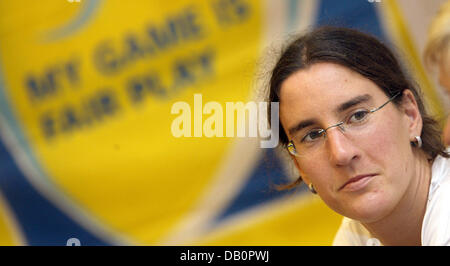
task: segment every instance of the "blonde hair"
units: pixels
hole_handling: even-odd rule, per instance
[[[427,43],[425,47],[424,57],[425,63],[429,68],[439,63],[443,60],[449,55],[450,47],[450,0],[443,4],[437,14],[434,18],[429,29]]]

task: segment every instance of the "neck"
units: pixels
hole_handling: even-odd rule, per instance
[[[431,165],[424,154],[421,153],[414,156],[415,171],[408,187],[403,197],[391,213],[382,219],[376,222],[363,224],[370,233],[385,245],[412,245],[421,246],[421,238],[422,224],[426,209],[428,194],[431,178]]]

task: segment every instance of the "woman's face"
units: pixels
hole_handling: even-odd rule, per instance
[[[328,129],[323,144],[313,152],[296,157],[292,156],[303,179],[307,184],[312,183],[320,196],[329,207],[342,215],[367,223],[382,219],[392,211],[405,193],[415,172],[412,148],[410,142],[416,135],[420,135],[422,123],[415,102],[410,91],[406,90],[406,95],[399,95],[406,102],[398,109],[392,102],[372,114],[361,131],[342,131],[337,127]],[[280,115],[281,123],[290,140],[296,134],[305,135],[313,128],[326,128],[343,120],[362,108],[372,109],[380,106],[389,99],[376,84],[357,73],[337,64],[327,63],[316,63],[306,69],[296,72],[282,83],[280,95]],[[295,133],[291,129],[306,121],[307,126]],[[354,99],[364,99],[358,103]]]

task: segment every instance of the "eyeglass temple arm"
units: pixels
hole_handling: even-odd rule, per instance
[[[375,108],[369,111],[372,113],[382,108],[390,102],[401,93],[399,92],[393,96],[386,102],[377,108]]]

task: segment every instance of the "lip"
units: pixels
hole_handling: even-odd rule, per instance
[[[372,178],[373,177],[377,175],[375,174],[366,174],[362,175],[359,175],[354,177],[349,180],[343,185],[339,188],[339,191],[344,190],[349,192],[356,191],[363,189],[368,183]]]

